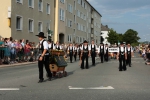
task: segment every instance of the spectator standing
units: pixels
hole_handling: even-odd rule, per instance
[[[28,61],[28,57],[30,56],[30,51],[31,47],[28,41],[25,46],[25,61]]]

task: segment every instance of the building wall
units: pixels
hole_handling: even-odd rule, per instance
[[[53,21],[54,17],[54,0],[43,0],[43,11],[39,11],[39,5],[38,7],[39,0],[34,0],[34,7],[32,8],[31,9],[28,5],[28,0],[23,0],[23,3],[21,4],[16,2],[16,0],[12,0],[12,14],[11,21],[12,19],[11,24],[11,34],[14,39],[28,39],[30,41],[34,42],[38,42],[38,38],[34,35],[37,35],[39,33],[38,28],[38,22],[42,22],[43,26],[43,31],[48,38],[47,29],[47,23],[50,23],[50,28],[53,32],[54,30],[54,19]],[[16,17],[17,15],[22,16],[23,20],[23,23],[22,30],[20,30],[20,31],[16,29]],[[34,29],[33,27],[34,31],[33,32],[29,32],[29,19],[33,19],[34,21]],[[46,9],[47,3],[50,4],[50,14],[47,14]]]
[[[0,32],[0,37],[7,38],[9,38],[11,35],[11,28],[9,26],[8,12],[8,7],[11,7],[11,0],[4,0],[4,1],[0,3],[0,27],[1,25]]]

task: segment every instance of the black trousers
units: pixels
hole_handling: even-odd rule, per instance
[[[77,52],[75,52],[74,57],[75,62],[77,57]]]
[[[129,54],[128,53],[126,62],[130,67],[131,65],[131,55]]]
[[[84,69],[84,61],[86,58],[86,68],[88,68],[88,54],[86,52],[85,54],[83,53],[82,57],[82,61],[81,68]]]
[[[120,55],[119,58],[119,71],[126,70],[126,63],[125,56],[124,55]]]
[[[47,55],[45,56],[44,56],[42,61],[38,61],[39,74],[39,78],[40,80],[44,80],[43,75],[43,64],[45,67],[46,71],[48,75],[48,77],[52,77],[52,74],[49,67],[49,56]]]
[[[92,61],[92,65],[95,65],[95,58],[96,54],[97,53],[93,52],[91,54]]]
[[[101,63],[103,63],[104,59],[104,53],[100,53]]]
[[[72,63],[73,53],[71,53],[69,54],[70,58],[70,62]]]
[[[81,56],[81,52],[79,52],[78,56],[79,54],[79,60]]]
[[[104,54],[105,61],[108,61],[108,52],[106,52],[105,56]]]

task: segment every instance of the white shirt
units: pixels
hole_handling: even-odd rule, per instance
[[[74,52],[74,47],[73,46],[69,46],[68,49],[68,51],[73,49]]]
[[[56,45],[52,48],[55,49],[59,47],[61,51],[62,49],[63,48],[59,45]]]
[[[99,45],[98,49],[98,53],[102,52],[100,51],[100,47],[101,47],[102,50],[104,47],[104,54],[105,52],[105,46],[100,46]]]
[[[130,51],[130,48],[131,48],[131,52],[133,52],[133,51],[132,47],[131,47],[127,47],[127,50]]]
[[[11,43],[11,53],[15,54],[15,43]]]
[[[88,46],[88,50],[90,50],[90,49],[89,45],[85,46],[84,47],[85,50]],[[81,47],[81,50],[83,50],[83,44]]]
[[[43,42],[43,46],[45,50],[46,48],[48,51],[48,46],[49,46],[47,41],[42,42],[44,41],[42,39],[40,42],[40,49],[42,44],[41,43]]]
[[[126,47],[120,47],[122,53],[123,52],[125,51],[126,54]],[[118,54],[120,51],[118,47],[118,49]],[[125,49],[125,50],[124,51],[124,49]]]
[[[52,47],[52,43],[50,43],[49,46],[50,49]],[[54,48],[54,44],[53,43],[53,47],[52,50]]]

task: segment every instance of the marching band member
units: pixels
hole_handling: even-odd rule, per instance
[[[79,60],[81,60],[81,50],[82,44],[81,44],[79,45],[78,46],[78,50]]]
[[[41,32],[37,35],[35,36],[38,36],[40,41],[39,44],[39,57],[38,61],[39,75],[39,80],[40,78],[39,83],[40,83],[44,81],[43,74],[43,65],[45,65],[45,68],[48,74],[49,80],[51,80],[52,74],[49,68],[49,55],[48,48],[48,44],[46,40],[43,39],[45,38],[47,37],[45,37],[43,32]]]
[[[90,49],[88,45],[88,42],[85,40],[81,48],[82,61],[81,68],[82,69],[84,69],[84,61],[86,58],[86,69],[88,69],[89,68],[88,63],[88,58],[90,55],[90,51],[89,53]]]
[[[75,44],[74,49],[74,60],[76,61],[78,49],[77,46],[79,45]]]
[[[105,56],[104,54],[105,58],[104,56],[106,62],[108,62],[109,54],[108,50],[109,48],[107,43],[105,46]]]
[[[125,48],[122,42],[121,41],[120,46],[118,49],[117,58],[119,61],[119,71],[123,71],[122,70],[126,71],[126,61],[127,57],[126,50],[126,46]]]
[[[128,66],[131,67],[131,58],[133,55],[133,50],[131,46],[130,45],[129,43],[127,46],[127,59],[126,64],[130,65]]]
[[[74,51],[74,49],[72,44],[71,42],[68,48],[68,52],[70,57],[70,63],[72,63],[72,59]]]
[[[90,49],[90,52],[92,60],[92,65],[95,66],[95,62],[96,52],[97,47],[94,42],[94,40],[92,40],[90,47],[89,45]]]
[[[104,59],[103,61],[104,58],[104,56],[105,50],[104,52],[105,48],[103,43],[100,43],[100,45],[98,49],[98,52],[101,59],[101,63],[103,63]]]
[[[57,50],[62,50],[62,48],[58,41],[57,41],[55,46],[54,49]]]

